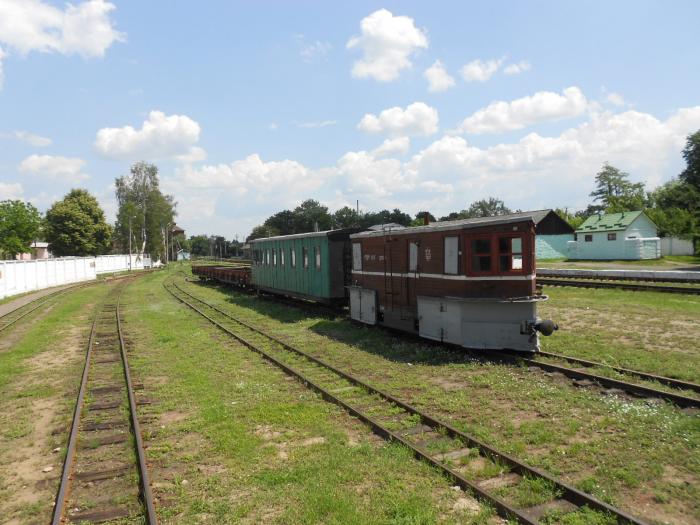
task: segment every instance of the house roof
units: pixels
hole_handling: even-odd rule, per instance
[[[586,219],[582,225],[575,231],[578,233],[582,233],[625,230],[636,219],[644,212],[642,211],[625,211],[627,212],[604,214],[595,214]]]

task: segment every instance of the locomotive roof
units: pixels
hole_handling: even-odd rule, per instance
[[[325,237],[332,237],[338,235],[345,235],[357,232],[358,228],[346,228],[342,229],[338,229],[316,232],[300,233],[298,234],[282,235],[270,237],[263,237],[249,241],[250,245],[257,242],[294,239],[302,238]]]
[[[438,221],[427,225],[387,231],[366,231],[350,235],[351,238],[356,238],[375,237],[387,235],[405,235],[438,231],[445,231],[461,229],[468,229],[482,227],[524,222],[528,221],[534,223],[533,215],[524,212],[521,214],[516,214],[504,216],[488,217],[483,217],[446,221]]]

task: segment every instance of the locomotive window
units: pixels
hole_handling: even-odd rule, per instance
[[[459,251],[458,247],[459,243],[459,237],[454,236],[444,238],[444,273],[454,275],[458,274],[459,260]]]
[[[491,239],[473,239],[471,244],[472,260],[471,268],[473,273],[482,273],[491,271]]]
[[[280,263],[283,268],[285,265],[285,253],[284,249],[280,249]]]
[[[309,264],[308,249],[304,247],[302,250],[303,266],[306,270],[309,266]]]
[[[418,250],[418,244],[415,242],[410,242],[409,247],[409,271],[413,272],[417,272]]]
[[[517,271],[522,270],[523,266],[522,245],[522,239],[519,237],[501,237],[499,240],[499,270],[502,272]]]
[[[320,247],[316,246],[314,249],[315,261],[315,266],[316,270],[320,270],[321,268],[321,254]]]
[[[296,253],[293,247],[290,250],[290,259],[291,267],[294,268],[296,267]]]
[[[352,246],[353,265],[353,269],[358,271],[362,270],[362,249],[360,243],[353,243]]]
[[[273,266],[276,266],[277,264],[277,253],[276,249],[273,249],[272,252],[272,262]]]

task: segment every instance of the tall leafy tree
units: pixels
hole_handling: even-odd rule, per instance
[[[589,207],[591,212],[604,211],[613,213],[617,212],[639,210],[645,208],[647,204],[643,183],[633,183],[629,181],[629,174],[605,163],[603,167],[597,174],[595,178],[596,188],[590,195],[596,203]]]
[[[687,137],[686,145],[683,151],[683,156],[687,164],[686,168],[680,175],[680,179],[694,187],[700,193],[700,129]]]
[[[294,233],[302,233],[315,231],[316,227],[320,231],[331,229],[332,223],[332,219],[327,207],[323,205],[319,202],[313,199],[307,199],[294,209]]]
[[[163,194],[159,186],[158,169],[155,165],[144,162],[138,162],[131,167],[130,174],[116,179],[115,184],[115,190],[118,206],[117,222],[115,227],[117,240],[121,250],[128,249],[130,231],[132,240],[132,248],[134,252],[149,253],[155,258],[162,258],[165,253],[165,236],[174,220],[176,213],[176,204],[172,196]]]
[[[498,216],[512,213],[512,210],[506,206],[502,200],[494,197],[489,197],[485,199],[481,199],[471,203],[469,207],[458,212],[453,212],[446,216],[441,218],[441,220],[454,220],[472,218]]]
[[[5,200],[0,202],[0,254],[5,254],[13,258],[16,254],[27,252],[32,241],[36,239],[41,227],[41,218],[39,213],[33,205],[19,200]]]
[[[48,242],[50,251],[56,256],[78,256],[97,255],[107,253],[111,250],[112,227],[106,223],[105,215],[96,198],[85,189],[73,189],[61,200],[53,204],[46,214],[46,231],[45,235]]]

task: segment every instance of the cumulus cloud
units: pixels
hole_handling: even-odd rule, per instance
[[[472,114],[463,121],[460,128],[462,132],[477,134],[494,133],[517,130],[537,123],[556,120],[578,116],[584,113],[588,106],[588,102],[581,90],[577,87],[570,87],[563,90],[562,94],[546,91],[538,92],[533,95],[514,100],[510,102],[500,101],[494,102]]]
[[[428,90],[431,92],[441,92],[447,90],[455,85],[455,79],[451,76],[449,74],[440,60],[436,60],[429,68],[425,70],[423,76],[427,80],[429,85]]]
[[[615,92],[610,92],[606,97],[606,101],[611,104],[617,106],[623,106],[625,105],[625,101],[623,97],[619,94]]]
[[[37,147],[44,147],[52,145],[52,139],[35,134],[26,131],[20,130],[16,130],[13,134],[17,139],[30,145]]]
[[[503,73],[507,75],[515,75],[531,70],[531,65],[528,61],[524,60],[519,62],[510,64],[504,67]]]
[[[21,183],[8,183],[0,182],[0,201],[5,200],[15,200],[23,198],[23,189]]]
[[[389,155],[403,155],[409,152],[410,146],[410,138],[405,136],[391,139],[387,139],[378,147],[372,151],[372,155],[377,158]]]
[[[201,130],[198,123],[186,115],[174,115],[166,116],[162,111],[151,111],[139,130],[129,126],[118,128],[103,128],[98,131],[94,145],[95,150],[100,154],[108,158],[123,160],[145,159],[150,160],[174,158],[181,161],[190,162],[206,158],[205,150],[195,145],[199,140]]]
[[[425,32],[416,27],[412,18],[405,16],[394,16],[389,10],[381,9],[365,17],[361,22],[361,35],[352,37],[346,44],[347,49],[360,49],[363,53],[363,57],[355,62],[352,69],[352,76],[358,78],[372,78],[381,82],[387,82],[397,79],[401,71],[412,66],[410,58],[417,50],[428,48],[428,39]]]
[[[0,0],[0,42],[8,49],[13,50],[22,55],[26,55],[33,51],[45,53],[58,53],[66,55],[77,54],[87,58],[104,56],[107,49],[115,42],[124,41],[125,35],[115,29],[109,13],[116,8],[113,4],[102,0],[91,0],[75,5],[69,3],[61,9],[39,0]],[[0,61],[5,54],[0,50]]]
[[[34,154],[24,159],[19,166],[19,171],[26,174],[43,177],[73,184],[83,181],[90,177],[81,171],[87,162],[80,158],[72,158],[60,156],[42,155],[38,155]]]
[[[503,58],[484,61],[477,59],[463,66],[460,71],[462,78],[467,82],[486,82],[499,70],[505,59]]]
[[[357,127],[361,130],[368,133],[384,133],[395,136],[422,135],[430,135],[437,132],[439,120],[438,113],[436,109],[422,102],[415,102],[403,109],[397,106],[383,110],[378,116],[374,114],[367,114],[362,118]]]

